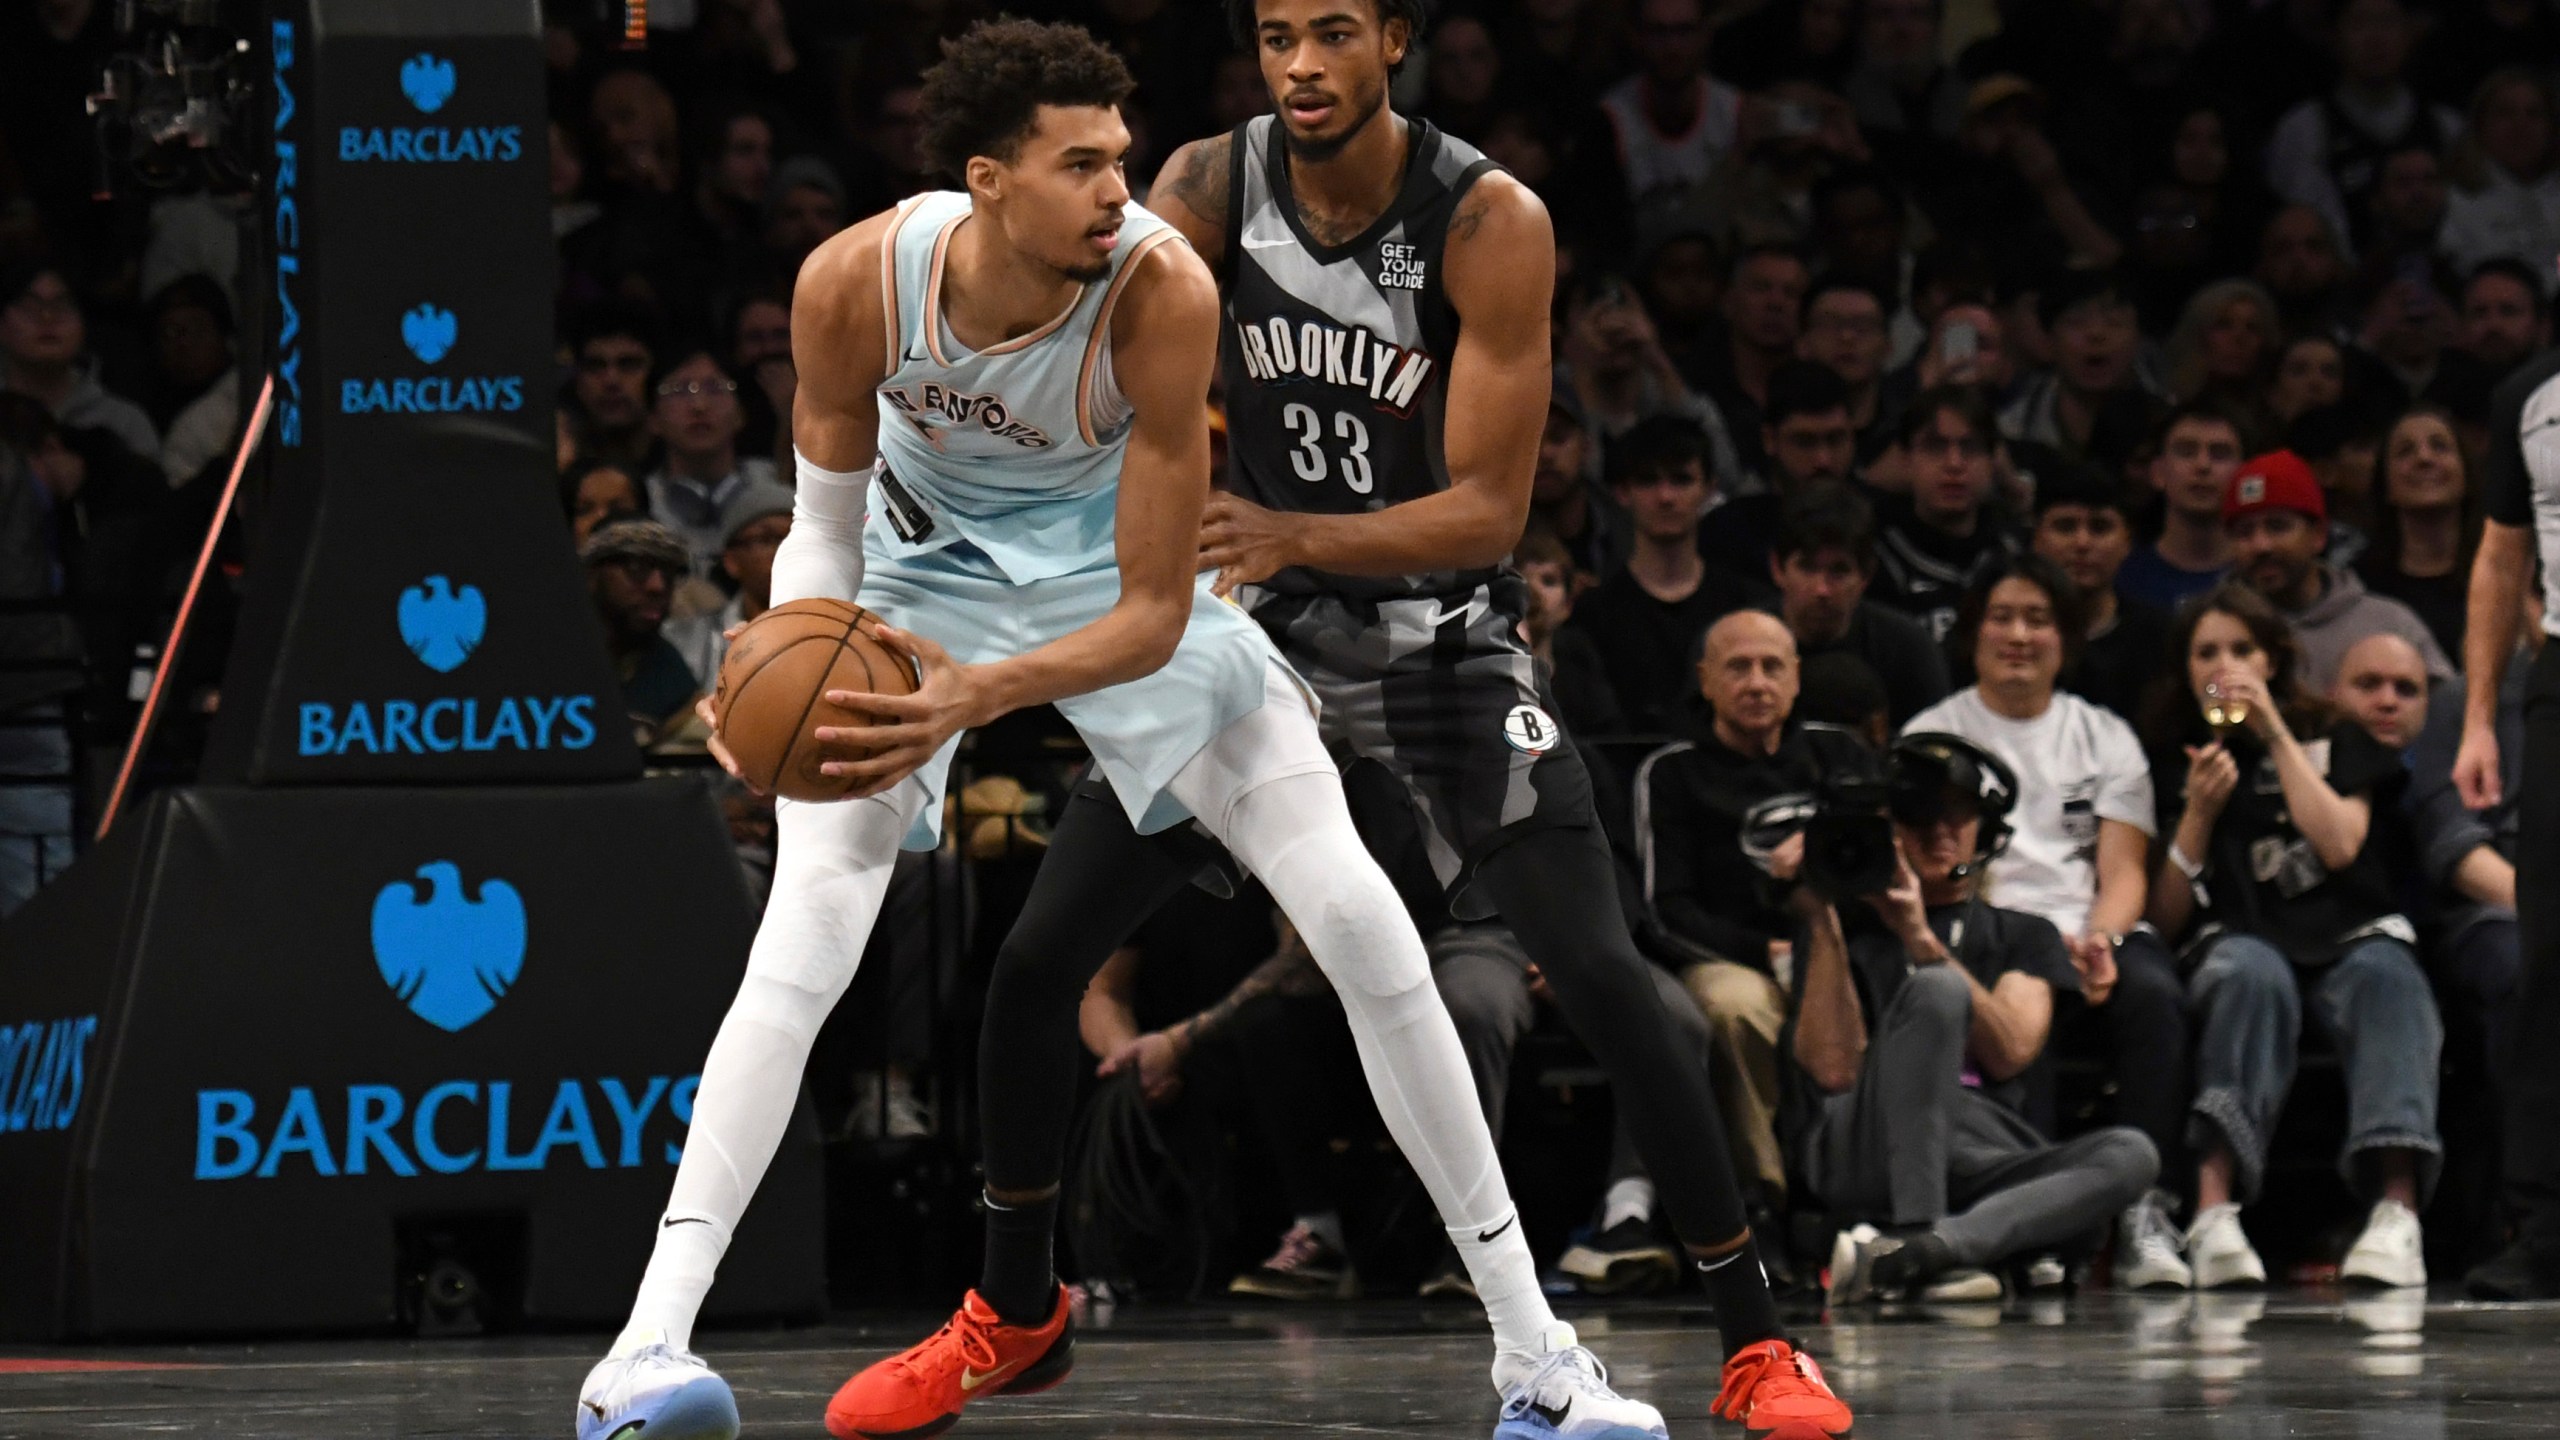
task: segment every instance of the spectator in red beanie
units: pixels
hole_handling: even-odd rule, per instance
[[[2223,503],[2224,527],[2233,544],[2234,574],[2267,598],[2288,620],[2300,645],[2303,682],[2317,693],[2331,687],[2345,653],[2359,641],[2377,633],[2398,634],[2418,650],[2435,680],[2450,678],[2454,669],[2419,616],[2400,602],[2368,592],[2357,575],[2323,559],[2328,533],[2326,500],[2308,464],[2291,450],[2278,450],[2249,459],[2233,475]]]

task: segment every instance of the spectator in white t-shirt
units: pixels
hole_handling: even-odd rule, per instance
[[[2156,820],[2148,760],[2131,726],[2113,712],[2056,687],[2084,637],[2087,604],[2061,569],[2039,555],[2013,557],[1970,593],[1961,612],[1956,642],[1972,656],[1978,683],[1915,715],[1903,733],[1948,732],[1980,745],[2009,764],[2020,785],[2006,849],[1989,863],[1987,899],[1998,906],[2040,916],[2059,928],[2082,977],[2086,1005],[2057,1017],[2056,1053],[2097,1052],[2108,1062],[2117,1093],[2117,1121],[2142,1129],[2166,1158],[2183,1155],[2187,1077],[2183,992],[2174,959],[2156,934],[2139,926],[2148,892],[2147,855]],[[2117,1276],[2126,1288],[2185,1287],[2191,1283],[2167,1193],[2155,1189],[2119,1217]]]

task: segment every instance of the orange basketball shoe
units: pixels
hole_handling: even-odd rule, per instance
[[[1829,1440],[1852,1433],[1852,1410],[1829,1387],[1815,1361],[1783,1340],[1768,1340],[1747,1347],[1728,1359],[1723,1369],[1723,1386],[1711,1410],[1718,1416],[1741,1423],[1752,1440]]]
[[[1029,1394],[1063,1382],[1073,1367],[1073,1336],[1066,1290],[1061,1286],[1050,1318],[1038,1327],[1007,1326],[974,1289],[950,1322],[924,1342],[860,1371],[842,1386],[828,1405],[825,1428],[839,1440],[919,1440],[950,1428],[970,1401],[991,1394]]]

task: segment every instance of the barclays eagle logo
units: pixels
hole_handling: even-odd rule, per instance
[[[402,63],[400,81],[403,92],[421,113],[434,114],[445,105],[455,90],[456,72],[452,62],[423,52]]]
[[[521,896],[505,880],[484,880],[477,900],[466,899],[461,872],[453,862],[437,861],[418,868],[416,881],[395,881],[379,891],[372,908],[371,935],[377,966],[386,984],[417,1016],[448,1032],[459,1032],[486,1016],[520,976],[526,945],[527,923]]]
[[[416,358],[427,364],[437,363],[451,351],[458,337],[458,323],[454,314],[431,303],[423,303],[402,315],[401,334],[403,342]]]
[[[484,635],[487,611],[483,593],[467,583],[457,593],[444,575],[433,575],[401,592],[396,612],[403,641],[419,661],[438,673],[450,673],[466,661],[478,647]]]

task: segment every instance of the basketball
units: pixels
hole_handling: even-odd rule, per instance
[[[913,692],[917,683],[909,663],[860,631],[859,623],[871,615],[859,606],[835,599],[804,599],[773,607],[748,624],[732,643],[720,669],[717,688],[718,734],[750,782],[759,790],[798,801],[840,800],[853,785],[849,779],[821,774],[819,766],[826,757],[812,734],[819,727],[869,723],[872,717],[828,702],[825,691],[838,690],[905,695]]]

